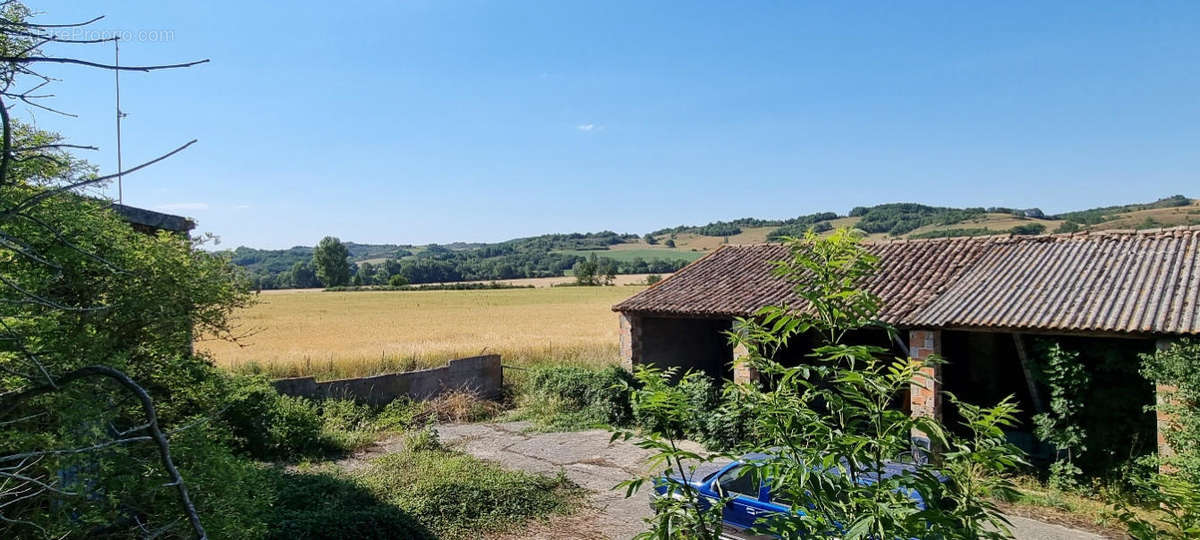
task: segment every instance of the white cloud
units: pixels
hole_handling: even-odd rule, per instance
[[[590,123],[576,125],[576,129],[580,131],[587,132],[598,131],[603,130],[603,126],[598,124]]]
[[[208,210],[210,206],[206,203],[200,202],[183,202],[179,203],[170,203],[158,205],[155,208],[159,210],[170,211]]]

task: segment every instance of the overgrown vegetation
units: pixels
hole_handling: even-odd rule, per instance
[[[580,492],[564,475],[551,477],[506,470],[459,452],[442,448],[433,441],[427,439],[420,444],[411,445],[408,450],[378,458],[366,469],[353,474],[354,480],[383,500],[412,515],[421,516],[422,522],[441,538],[477,538],[481,532],[506,529],[530,519],[567,511]]]
[[[622,390],[622,383],[630,378],[628,371],[616,366],[600,368],[566,365],[553,365],[530,369],[523,377],[518,390],[518,410],[514,418],[533,420],[541,430],[569,431],[627,424],[633,417],[628,394]]]
[[[581,495],[577,487],[563,476],[551,477],[504,470],[498,466],[443,447],[432,428],[409,432],[403,450],[372,460],[366,467],[347,473],[328,466],[300,472],[270,471],[270,482],[275,494],[273,510],[267,517],[268,538],[286,540],[352,538],[377,539],[476,538],[482,533],[508,530],[528,520],[569,511]]]
[[[1050,485],[1057,489],[1073,489],[1078,487],[1078,480],[1082,472],[1075,461],[1079,454],[1085,451],[1086,434],[1082,424],[1080,414],[1083,407],[1083,394],[1089,383],[1089,377],[1080,360],[1078,353],[1064,350],[1059,344],[1055,343],[1046,348],[1041,356],[1045,360],[1042,375],[1050,391],[1049,411],[1034,416],[1035,435],[1055,448],[1055,457],[1050,467]]]
[[[954,436],[934,418],[912,417],[891,405],[928,366],[905,359],[886,359],[882,348],[842,344],[845,333],[877,324],[879,300],[856,285],[874,270],[876,262],[847,230],[823,239],[812,233],[788,243],[793,258],[778,263],[777,274],[794,282],[806,305],[766,308],[753,318],[739,320],[731,337],[750,354],[737,360],[765,376],[765,384],[753,382],[730,385],[749,414],[745,417],[752,437],[735,446],[736,453],[763,452],[766,457],[751,459],[748,473],[762,479],[777,496],[804,505],[805,511],[763,517],[754,532],[791,538],[817,533],[856,538],[997,538],[1007,536],[1006,522],[992,499],[1013,489],[1003,475],[1022,462],[1018,451],[1004,439],[1004,430],[1015,423],[1015,406],[1007,400],[990,409],[957,402],[968,436]],[[633,406],[658,419],[657,427],[641,433],[617,432],[621,438],[639,437],[639,445],[654,451],[656,462],[678,478],[691,478],[689,461],[709,459],[680,450],[677,443],[691,417],[702,413],[692,408],[688,394],[670,382],[670,374],[640,368]],[[641,476],[626,483],[631,493],[650,481],[668,493],[656,499],[656,514],[644,538],[717,538],[721,501],[706,509],[689,483]],[[909,433],[921,432],[941,453],[936,467],[917,467],[892,476],[883,473],[892,460],[915,452]],[[823,341],[807,364],[790,368],[775,361],[774,356],[793,336],[811,333]]]
[[[1200,485],[1200,342],[1193,340],[1182,340],[1154,353],[1142,355],[1142,375],[1158,385],[1160,393],[1157,408],[1171,420],[1166,425],[1165,438],[1174,450],[1174,456],[1160,456],[1164,464],[1177,470],[1181,476],[1193,484]]]

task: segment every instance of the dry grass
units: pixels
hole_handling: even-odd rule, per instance
[[[1116,538],[1125,536],[1122,525],[1114,515],[1113,502],[1100,496],[1087,496],[1082,494],[1055,489],[1048,487],[1035,478],[1022,476],[1014,479],[1020,497],[1014,501],[1004,501],[1002,505],[1006,513],[1028,517],[1043,521],[1091,531],[1099,534]],[[1154,513],[1146,509],[1134,506],[1133,511],[1141,517],[1154,521]]]
[[[273,376],[313,375],[323,379],[366,375],[442,365],[447,359],[484,353],[500,353],[508,365],[527,365],[552,361],[596,365],[617,361],[618,321],[610,306],[643,289],[624,285],[620,287],[574,287],[461,291],[339,292],[302,291],[261,296],[259,303],[237,314],[238,324],[254,333],[239,345],[215,341],[199,341],[197,348],[212,355],[219,364],[235,370],[263,372]]]
[[[500,414],[504,409],[503,404],[480,398],[476,393],[464,390],[457,390],[438,395],[433,399],[424,402],[423,412],[442,423],[461,423],[478,422],[490,419]]]

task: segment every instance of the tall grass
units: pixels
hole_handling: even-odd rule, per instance
[[[260,362],[252,360],[245,360],[224,364],[232,371],[243,374],[262,374],[272,378],[304,377],[311,376],[320,381],[347,378],[363,377],[383,374],[434,368],[444,366],[449,360],[483,354],[500,354],[505,367],[529,368],[548,365],[573,365],[596,368],[618,364],[618,344],[607,344],[581,345],[554,347],[549,346],[518,349],[481,349],[431,353],[420,355],[395,356],[382,354],[378,357],[350,358],[339,358],[331,355],[323,359],[307,357],[300,360],[281,360]]]

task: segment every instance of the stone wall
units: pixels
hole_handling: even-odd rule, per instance
[[[317,382],[311,377],[290,378],[273,381],[273,385],[281,394],[313,398],[349,398],[361,402],[376,405],[386,404],[402,396],[417,400],[426,400],[447,391],[462,390],[473,392],[485,398],[494,399],[500,397],[503,380],[500,355],[486,355],[452,360],[445,367],[368,377]]]

